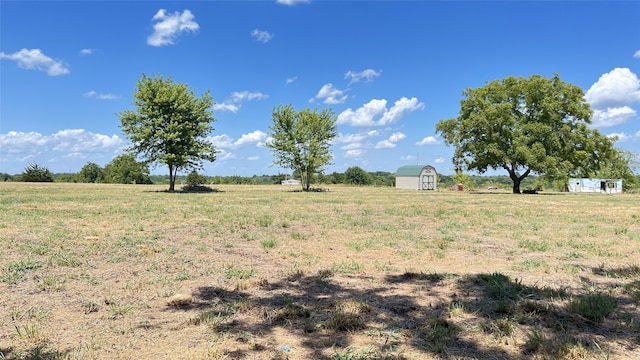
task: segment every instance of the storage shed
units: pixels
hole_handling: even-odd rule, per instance
[[[435,167],[428,165],[411,165],[409,166],[401,166],[396,172],[396,188],[403,189],[426,190],[437,190],[437,173]]]
[[[622,179],[602,179],[596,178],[592,179],[588,178],[569,178],[568,191],[574,193],[610,193],[608,194],[617,193],[622,193]]]

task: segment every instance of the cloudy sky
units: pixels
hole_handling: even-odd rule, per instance
[[[2,1],[0,15],[0,172],[19,174],[27,164],[37,162],[55,172],[77,172],[89,161],[103,166],[128,145],[119,127],[118,112],[132,108],[132,93],[141,74],[169,76],[192,87],[198,95],[209,88],[215,100],[213,141],[220,152],[216,161],[205,165],[206,175],[236,175],[273,174],[286,171],[272,166],[272,154],[264,145],[268,138],[273,108],[291,103],[298,110],[331,108],[335,112],[340,136],[332,144],[334,159],[327,171],[344,172],[348,167],[359,166],[368,171],[395,171],[400,165],[432,164],[442,173],[452,173],[452,148],[445,146],[434,130],[438,120],[457,117],[463,89],[483,86],[486,82],[511,75],[520,76],[560,74],[562,80],[581,86],[594,111],[593,126],[618,139],[617,146],[640,154],[640,24],[640,1],[584,1],[555,2],[325,1],[276,0],[270,1],[206,1],[66,2]],[[157,167],[153,173],[168,174],[166,167]]]

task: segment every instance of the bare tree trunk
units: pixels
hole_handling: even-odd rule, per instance
[[[513,185],[513,194],[521,194],[520,187],[521,182],[519,178],[517,177],[513,178],[512,177]]]
[[[520,176],[519,177],[514,168],[507,168],[510,177],[513,182],[513,194],[521,194],[520,187],[522,180],[527,177],[530,173],[530,169],[528,169]]]
[[[173,165],[169,165],[170,178],[169,179],[170,182],[169,187],[169,192],[174,192],[175,190],[175,178],[174,169]]]

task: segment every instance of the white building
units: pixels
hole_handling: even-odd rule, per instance
[[[600,179],[596,178],[592,179],[586,178],[570,178],[568,185],[568,191],[574,193],[610,193],[608,194],[617,193],[622,193],[622,179]]]
[[[300,181],[299,180],[291,179],[286,179],[288,180],[283,180],[281,181],[281,185],[289,186],[296,185],[300,185]]]
[[[409,166],[401,166],[396,172],[396,188],[404,189],[427,190],[437,190],[437,173],[434,167],[429,165],[411,165]]]

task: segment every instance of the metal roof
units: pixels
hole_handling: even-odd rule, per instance
[[[434,170],[436,169],[429,165],[406,165],[408,166],[403,166],[399,168],[396,172],[396,176],[419,176],[422,171],[425,167],[433,168]]]

